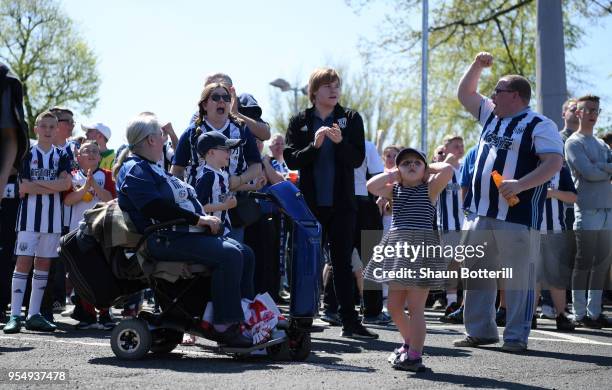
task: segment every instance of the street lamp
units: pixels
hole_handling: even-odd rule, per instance
[[[279,78],[269,83],[273,86],[279,88],[282,92],[293,91],[294,95],[294,113],[297,114],[298,112],[298,91],[301,91],[305,96],[307,93],[307,87],[305,86],[301,88],[296,87],[292,87],[290,83],[284,79]]]

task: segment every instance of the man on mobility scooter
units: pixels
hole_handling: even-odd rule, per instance
[[[156,164],[163,152],[163,135],[155,116],[148,114],[141,114],[128,126],[127,135],[129,146],[118,159],[116,170],[117,174],[118,202],[121,209],[127,213],[140,233],[154,221],[163,222],[180,218],[188,222],[190,226],[178,225],[172,226],[165,230],[155,232],[146,239],[147,250],[160,260],[198,263],[212,268],[212,299],[214,307],[214,324],[211,337],[225,345],[239,347],[251,346],[252,340],[242,335],[240,323],[244,319],[240,301],[242,297],[250,298],[254,297],[252,277],[254,260],[251,251],[232,239],[202,234],[207,227],[214,235],[223,227],[219,218],[212,216],[205,216],[201,205],[198,201],[193,187],[168,174]]]
[[[266,296],[257,296],[252,302],[252,256],[248,250],[222,237],[213,237],[194,228],[199,224],[212,230],[221,225],[218,219],[196,215],[201,206],[195,199],[193,188],[159,174],[151,162],[156,159],[158,126],[153,115],[142,114],[128,126],[127,135],[132,156],[120,156],[118,174],[119,201],[101,203],[86,213],[80,227],[62,238],[60,254],[67,263],[76,290],[96,306],[111,305],[146,287],[151,287],[162,309],[161,315],[141,311],[138,318],[125,320],[118,324],[111,336],[111,346],[117,357],[124,359],[141,359],[149,350],[157,354],[170,352],[180,343],[185,331],[219,342],[219,352],[242,356],[263,348],[272,359],[306,360],[310,352],[310,334],[303,329],[304,321],[311,323],[317,308],[320,271],[320,227],[308,209],[302,196],[290,182],[284,182],[270,187],[270,194],[258,194],[270,197],[294,222],[295,238],[295,279],[301,294],[296,293],[290,309],[291,319],[285,322],[273,303],[267,305]],[[192,238],[179,241],[181,245],[171,245],[175,233],[178,238]],[[214,307],[211,321],[207,304],[210,299]],[[155,212],[149,209],[149,203],[157,204]],[[264,324],[259,322],[271,316],[276,317]],[[214,275],[224,269],[228,274]],[[234,291],[225,290],[230,283]],[[191,227],[183,225],[186,221],[192,223]],[[164,213],[165,208],[171,209],[172,213]],[[217,263],[233,269],[220,268]],[[148,193],[140,194],[144,187]]]

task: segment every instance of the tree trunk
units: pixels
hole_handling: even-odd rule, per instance
[[[564,125],[560,114],[562,105],[567,97],[566,72],[565,65],[562,2],[558,0],[537,0],[536,76],[537,111],[543,114],[555,122],[560,130]]]

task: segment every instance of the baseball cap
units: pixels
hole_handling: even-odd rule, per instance
[[[427,166],[427,159],[425,153],[417,149],[408,147],[401,150],[396,157],[395,162],[397,167],[402,160],[407,154],[412,153],[418,155],[418,156]]]
[[[85,124],[81,124],[81,126],[82,130],[86,133],[88,130],[93,129],[97,130],[104,135],[108,141],[111,137],[111,132],[110,128],[102,123],[98,122],[99,123]]]
[[[207,152],[211,149],[223,147],[228,149],[232,149],[238,147],[242,140],[240,139],[229,139],[221,133],[216,131],[210,131],[199,135],[197,143],[197,151],[200,156],[205,156]]]

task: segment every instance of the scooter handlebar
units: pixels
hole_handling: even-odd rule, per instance
[[[269,193],[257,192],[253,191],[248,193],[248,196],[252,198],[262,200],[269,201],[273,201],[274,199]]]

